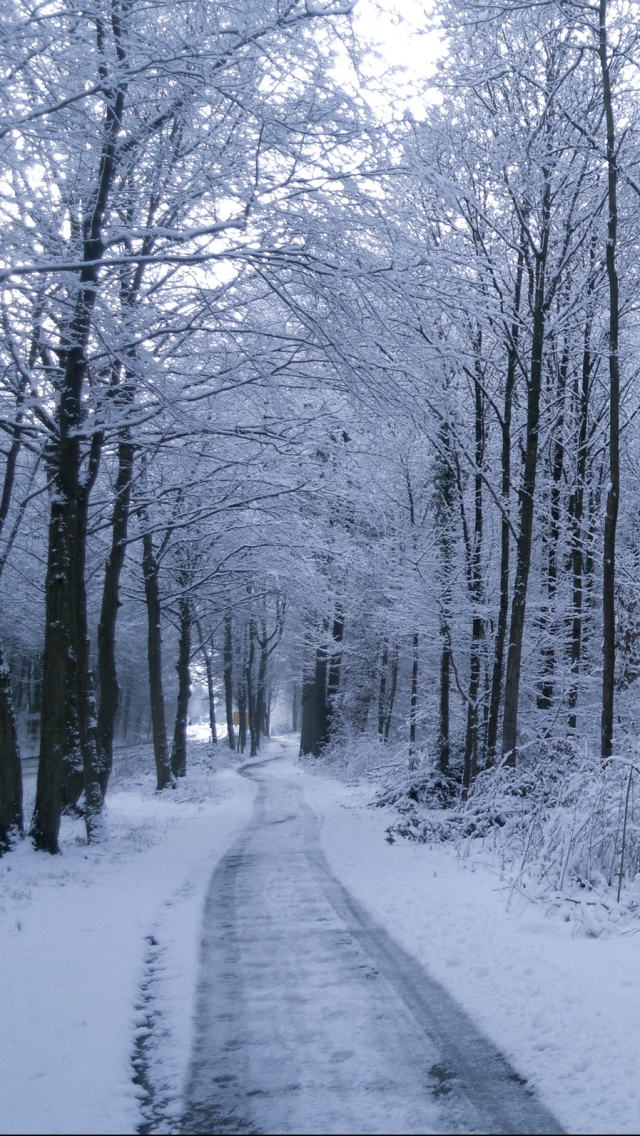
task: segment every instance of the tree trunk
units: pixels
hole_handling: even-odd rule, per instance
[[[148,662],[152,731],[158,792],[175,783],[172,772],[167,740],[164,695],[163,690],[162,665],[161,610],[159,594],[159,567],[154,551],[152,533],[147,529],[143,535],[143,571],[148,621]]]
[[[0,855],[11,847],[16,838],[23,834],[23,795],[22,772],[15,717],[11,696],[10,673],[8,665],[0,646]]]
[[[541,629],[545,639],[542,649],[542,680],[539,687],[537,705],[539,709],[549,709],[553,706],[555,666],[556,662],[554,641],[555,625],[555,612],[558,577],[558,551],[561,529],[562,482],[564,475],[564,407],[567,375],[570,359],[568,341],[564,347],[558,375],[555,397],[558,413],[552,449],[551,476],[551,494],[549,528],[547,540],[546,585],[546,604],[541,614]]]
[[[0,644],[0,855],[9,848],[17,836],[24,834],[22,770],[11,688],[11,678],[9,665]],[[20,407],[23,399],[24,382],[21,386],[11,446],[7,458],[0,509],[0,537],[3,531],[10,506],[15,478],[15,474],[22,438],[20,423],[22,416]]]
[[[262,635],[258,637],[258,643],[260,650],[256,697],[256,717],[257,747],[259,748],[261,734],[268,735],[267,689],[266,691],[269,651],[269,643],[266,624],[263,620],[262,625]]]
[[[229,748],[234,751],[236,747],[233,714],[233,635],[232,616],[230,612],[225,615],[224,626],[223,672],[225,693],[225,706]]]
[[[473,543],[470,551],[469,578],[470,596],[474,611],[472,625],[469,690],[467,709],[467,721],[463,773],[463,789],[468,789],[477,772],[479,720],[479,702],[481,671],[481,646],[484,635],[484,621],[481,611],[483,596],[482,570],[483,516],[483,488],[482,473],[484,461],[485,435],[484,400],[481,378],[481,362],[482,338],[479,332],[476,347],[476,359],[474,380],[475,428],[474,524]]]
[[[239,682],[237,701],[238,705],[239,729],[239,744],[240,752],[244,753],[246,748],[247,734],[247,693],[244,681]]]
[[[384,740],[384,730],[387,707],[387,684],[389,664],[389,654],[388,641],[385,637],[383,645],[381,667],[378,706],[378,736],[380,740]]]
[[[332,638],[337,647],[332,653],[329,660],[326,700],[328,720],[327,739],[336,709],[336,702],[340,684],[342,653],[340,648],[344,637],[344,617],[339,607],[333,620]]]
[[[187,595],[182,595],[179,602],[180,622],[179,649],[176,669],[178,676],[178,696],[171,759],[171,771],[174,777],[185,777],[187,768],[187,735],[188,711],[191,692],[190,662],[192,615],[190,599]]]
[[[619,370],[619,287],[616,263],[617,229],[617,170],[615,126],[607,44],[607,0],[599,0],[599,54],[602,80],[603,102],[607,130],[608,204],[608,234],[606,250],[606,264],[609,289],[609,328],[608,345],[609,367],[609,485],[607,494],[604,535],[603,591],[603,661],[601,739],[601,753],[604,758],[611,756],[613,748],[615,662],[615,576],[616,536],[620,489],[619,426],[620,381]]]
[[[442,642],[440,676],[439,740],[439,770],[444,773],[448,770],[450,755],[450,683],[451,655],[450,632],[448,626],[444,625],[442,629]]]
[[[202,643],[202,652],[205,663],[207,682],[208,702],[211,739],[212,744],[217,745],[217,735],[215,709],[214,678],[213,677],[213,652],[212,648],[208,647],[203,638],[200,623],[197,626],[199,636]]]
[[[591,340],[593,316],[593,309],[588,307],[584,332],[581,389],[575,392],[575,402],[579,404],[579,416],[576,479],[575,487],[570,499],[569,510],[571,521],[572,608],[571,641],[571,685],[569,695],[569,729],[575,731],[577,727],[576,709],[578,701],[578,688],[581,662],[582,646],[583,581],[584,566],[583,531],[584,497],[587,469],[588,447],[588,418],[592,364]],[[591,296],[595,283],[593,273],[588,290]]]
[[[322,644],[316,648],[314,669],[312,674],[306,673],[303,677],[301,738],[300,753],[319,756],[328,740],[329,734],[329,718],[327,704],[327,648]]]
[[[417,767],[416,746],[416,735],[418,704],[418,676],[419,654],[419,637],[417,632],[413,633],[413,641],[412,670],[410,704],[409,758],[409,768],[412,770]]]
[[[294,681],[292,691],[292,729],[295,734],[300,730],[301,720],[301,691],[300,684]]]
[[[58,836],[62,806],[75,806],[83,789],[85,793],[85,817],[88,839],[97,839],[101,831],[102,795],[98,768],[92,678],[89,667],[85,573],[88,501],[98,468],[102,437],[94,434],[86,480],[81,480],[82,457],[76,425],[80,422],[81,360],[74,348],[60,407],[60,437],[50,462],[54,469],[55,489],[51,502],[47,575],[45,588],[46,610],[40,757],[32,833],[36,848],[54,853],[58,852]]]
[[[301,726],[300,755],[312,754],[314,746],[315,714],[315,673],[304,673],[303,678],[301,700]]]
[[[45,636],[40,757],[32,833],[36,848],[57,853],[64,780],[75,795],[77,754],[82,758],[87,834],[90,840],[99,835],[102,800],[97,755],[95,720],[93,714],[84,574],[89,496],[97,475],[102,439],[100,431],[93,434],[88,462],[89,468],[83,482],[82,430],[86,430],[86,407],[83,396],[89,338],[98,286],[99,264],[104,252],[102,226],[116,167],[115,158],[118,134],[121,128],[125,93],[123,86],[113,91],[106,104],[98,179],[89,196],[83,224],[83,266],[72,317],[62,336],[56,437],[50,439],[48,455],[54,490],[51,497],[47,573],[45,587]]]
[[[118,445],[118,469],[112,518],[112,536],[110,553],[106,563],[98,635],[98,671],[100,692],[97,725],[98,765],[102,795],[106,794],[113,763],[113,742],[120,695],[115,658],[116,628],[120,599],[119,586],[126,550],[134,458],[134,447],[127,427]]]
[[[247,707],[247,712],[250,740],[250,757],[257,756],[259,744],[259,726],[256,713],[256,700],[253,682],[253,670],[255,655],[256,632],[255,623],[251,620],[249,626],[249,646],[247,658],[244,669]]]
[[[519,495],[520,513],[515,576],[512,602],[504,702],[503,733],[502,751],[506,764],[514,767],[516,760],[517,731],[523,638],[531,555],[536,476],[537,471],[542,370],[545,335],[546,298],[545,293],[551,199],[549,182],[546,178],[543,204],[542,241],[540,250],[535,254],[535,269],[533,285],[533,322],[530,372],[527,387],[527,430],[523,474]]]
[[[502,501],[501,534],[500,585],[499,607],[495,639],[489,714],[487,732],[487,764],[492,765],[495,761],[502,690],[505,645],[508,617],[509,599],[510,549],[510,530],[508,510],[511,487],[511,427],[514,389],[518,355],[519,322],[524,264],[524,251],[521,243],[518,258],[514,298],[514,314],[510,334],[505,385],[501,446],[501,493]]]
[[[316,655],[314,690],[314,743],[312,752],[315,756],[319,756],[329,740],[329,714],[327,698],[327,647],[323,644],[317,648]]]
[[[392,651],[390,664],[391,670],[391,679],[384,725],[384,742],[388,741],[397,686],[399,651],[399,647],[396,642]]]

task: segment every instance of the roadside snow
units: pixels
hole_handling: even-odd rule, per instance
[[[200,753],[185,782],[174,792],[156,795],[151,774],[132,776],[118,784],[108,799],[107,819],[108,841],[98,849],[84,844],[82,822],[64,819],[61,857],[34,852],[28,840],[0,861],[0,1004],[3,1013],[0,1034],[0,1133],[133,1133],[141,1123],[144,1090],[133,1083],[131,1062],[136,1039],[147,1036],[150,1015],[153,1024],[152,1079],[158,1092],[156,1103],[168,1117],[181,1111],[180,1096],[190,1052],[193,1000],[195,994],[203,897],[213,869],[251,813],[256,787],[231,769],[219,769],[225,758],[205,746],[191,747]]]
[[[144,1119],[145,1090],[133,1083],[131,1058],[137,1043],[143,1050],[154,1095],[151,1131],[170,1131],[181,1112],[181,1094],[190,1052],[203,900],[214,867],[251,815],[256,784],[219,765],[229,758],[194,740],[191,749],[200,754],[177,792],[156,796],[150,774],[136,774],[137,756],[126,754],[107,812],[109,842],[97,849],[84,844],[81,821],[64,820],[62,857],[34,853],[28,841],[0,861],[0,1006],[0,1133],[133,1133]],[[483,864],[459,860],[453,849],[384,839],[394,810],[367,808],[371,790],[307,772],[294,762],[296,742],[269,746],[263,757],[290,755],[278,768],[302,783],[308,802],[322,821],[322,847],[334,873],[379,922],[439,980],[538,1091],[569,1133],[636,1133],[640,1127],[640,936],[574,937],[577,925],[546,916],[540,907],[514,895],[507,912],[508,887]]]
[[[309,805],[321,817],[321,845],[334,873],[370,912],[451,993],[538,1092],[569,1133],[637,1133],[640,1129],[640,937],[633,934],[612,938],[572,937],[576,926],[546,916],[540,907],[515,895],[507,912],[509,888],[484,865],[458,859],[454,850],[401,841],[391,845],[385,841],[385,829],[397,815],[392,809],[367,808],[372,788],[351,787],[333,779],[308,773],[290,760],[285,772],[301,780]]]

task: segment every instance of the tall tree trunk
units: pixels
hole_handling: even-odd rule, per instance
[[[558,375],[555,397],[556,404],[559,408],[552,448],[551,493],[549,528],[547,540],[546,585],[546,609],[542,613],[542,628],[545,639],[542,651],[542,679],[539,689],[537,703],[539,709],[550,709],[553,703],[554,689],[555,655],[554,637],[555,625],[555,611],[558,576],[558,550],[561,528],[561,491],[564,472],[564,407],[566,384],[570,357],[568,341],[564,347]]]
[[[391,678],[384,724],[384,729],[383,738],[386,743],[388,741],[397,686],[399,651],[399,645],[395,643],[392,651],[390,660]]]
[[[323,642],[316,650],[313,671],[303,674],[301,739],[300,752],[306,754],[320,755],[329,738],[329,720],[327,706],[327,649]]]
[[[60,404],[58,442],[50,456],[55,489],[51,502],[47,574],[45,588],[45,637],[40,755],[32,833],[36,848],[54,853],[58,852],[58,837],[62,805],[75,806],[84,787],[85,796],[85,820],[89,840],[100,837],[102,800],[98,767],[92,678],[89,667],[85,572],[88,502],[98,469],[102,439],[100,433],[93,436],[88,472],[83,482],[81,475],[82,457],[79,438],[83,360],[77,348],[72,349],[67,367],[65,385]]]
[[[239,748],[241,753],[245,753],[247,737],[247,693],[244,679],[239,682],[237,698],[238,706],[239,728]]]
[[[226,718],[229,748],[233,751],[236,747],[233,714],[233,633],[232,616],[229,611],[225,616],[224,621],[223,679],[224,678]]]
[[[11,695],[9,668],[0,646],[0,855],[9,849],[14,840],[23,833],[23,795],[22,772],[15,717]]]
[[[412,645],[412,663],[409,730],[409,769],[413,771],[417,766],[416,743],[418,703],[418,678],[419,656],[419,634],[414,631]]]
[[[442,773],[447,771],[450,759],[450,685],[451,653],[450,630],[447,624],[443,624],[441,630],[442,646],[441,650],[440,683],[439,728],[439,768]]]
[[[98,672],[100,693],[97,720],[97,737],[98,765],[102,795],[106,794],[113,763],[113,742],[120,695],[116,666],[115,654],[117,617],[120,604],[120,579],[126,552],[134,458],[134,449],[129,428],[125,428],[118,445],[118,470],[115,487],[115,497],[113,507],[111,549],[106,563],[100,617],[98,628]]]
[[[87,203],[83,223],[83,262],[73,314],[61,344],[56,436],[49,443],[49,467],[55,483],[50,505],[48,559],[45,589],[45,636],[40,757],[32,833],[36,848],[57,853],[64,780],[65,766],[72,775],[80,752],[83,767],[87,834],[90,840],[100,835],[102,802],[92,701],[84,574],[89,496],[97,473],[102,441],[101,433],[93,434],[88,471],[83,481],[82,431],[86,429],[83,389],[87,366],[87,349],[98,286],[99,264],[104,252],[102,228],[116,167],[116,148],[124,109],[125,88],[120,85],[106,102],[98,177]],[[124,56],[120,23],[113,26],[123,60]],[[97,29],[98,51],[103,32]]]
[[[387,686],[389,663],[389,648],[388,639],[385,637],[383,644],[381,664],[378,706],[378,736],[380,740],[384,740],[384,730],[387,707]]]
[[[591,338],[592,333],[593,311],[590,305],[590,299],[595,283],[593,273],[589,287],[589,303],[585,323],[580,391],[575,392],[574,399],[578,407],[579,416],[576,477],[576,483],[570,500],[569,509],[571,520],[572,611],[571,638],[571,685],[569,695],[569,728],[574,732],[577,727],[577,717],[578,689],[582,650],[584,547],[583,522],[584,510],[584,495],[586,482],[588,451],[588,420],[592,363]]]
[[[266,622],[262,620],[262,634],[258,638],[258,645],[260,649],[256,697],[256,726],[258,738],[257,743],[259,748],[261,734],[268,735],[267,689],[266,690],[269,653],[269,642],[267,632]]]
[[[248,652],[244,669],[247,704],[247,712],[250,740],[250,756],[257,756],[259,744],[259,725],[256,712],[257,707],[253,679],[253,671],[255,656],[256,630],[254,621],[250,619],[249,628],[249,639]]]
[[[215,701],[213,667],[213,647],[208,645],[203,638],[201,625],[198,620],[197,627],[198,634],[202,645],[202,652],[205,663],[207,686],[210,728],[212,744],[217,745],[217,734],[215,710]]]
[[[484,398],[481,377],[481,360],[482,340],[481,333],[477,333],[476,358],[474,378],[475,465],[474,486],[474,526],[469,568],[470,597],[474,608],[471,641],[469,691],[467,707],[467,721],[463,773],[463,788],[468,789],[476,775],[478,758],[479,706],[481,671],[481,647],[484,636],[484,621],[481,610],[483,595],[482,570],[483,516],[483,487],[482,474],[484,462],[485,432]]]
[[[313,753],[315,728],[315,672],[304,671],[303,675],[301,699],[301,724],[300,755],[307,755]]]
[[[159,566],[155,555],[152,532],[147,528],[143,535],[143,572],[148,622],[148,662],[152,731],[158,792],[175,783],[172,772],[167,740],[165,709],[163,686],[162,665],[161,610],[159,590]]]
[[[509,342],[501,435],[501,495],[502,501],[500,579],[499,607],[495,639],[487,736],[487,765],[493,765],[496,756],[504,663],[504,651],[508,619],[509,600],[510,544],[509,503],[511,488],[511,428],[514,390],[517,365],[523,273],[524,269],[524,251],[522,241],[518,256],[514,297],[514,312]]]
[[[502,753],[506,764],[514,767],[516,760],[517,731],[523,639],[531,555],[540,419],[540,402],[545,334],[546,296],[546,279],[551,201],[549,178],[545,172],[545,186],[542,213],[542,232],[540,249],[536,251],[533,287],[533,321],[530,370],[527,387],[527,428],[524,465],[519,495],[520,511],[515,577],[512,602],[504,702]]]
[[[341,646],[344,638],[344,617],[342,611],[338,606],[335,615],[332,630],[332,637],[335,647],[330,656],[327,683],[326,701],[328,720],[328,733],[334,717],[336,706],[336,702],[340,684],[342,656]]]
[[[292,729],[295,734],[300,730],[301,720],[301,688],[299,683],[294,681],[292,689]]]
[[[10,668],[0,643],[0,855],[9,848],[16,836],[22,836],[24,827],[22,771],[15,716],[12,697]],[[12,441],[7,458],[0,508],[0,537],[3,531],[10,506],[14,484],[17,461],[21,447],[22,435],[20,423],[22,418],[21,406],[25,383],[20,386],[20,394],[16,414],[16,420],[12,428]]]
[[[329,712],[327,698],[327,666],[328,662],[326,645],[324,643],[317,648],[316,655],[314,690],[314,719],[315,723],[313,752],[314,756],[319,756],[329,740]]]
[[[616,536],[620,487],[619,428],[620,379],[619,372],[619,286],[616,262],[618,208],[617,203],[617,168],[615,127],[607,42],[607,0],[599,0],[599,53],[602,81],[603,103],[607,129],[608,207],[608,236],[606,250],[606,264],[609,289],[609,485],[607,495],[604,534],[603,593],[603,661],[601,739],[601,753],[604,758],[611,756],[613,747],[615,662],[615,576]]]
[[[188,711],[191,692],[190,658],[191,650],[192,611],[189,596],[183,594],[179,600],[180,627],[178,659],[176,665],[178,677],[178,696],[171,759],[171,771],[174,777],[185,777],[187,768],[187,735]]]

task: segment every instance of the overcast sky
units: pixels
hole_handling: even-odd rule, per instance
[[[398,83],[402,92],[402,102],[407,102],[416,117],[421,117],[420,109],[424,101],[423,95],[418,101],[412,95],[412,79],[423,79],[433,74],[435,63],[441,50],[438,35],[428,30],[428,20],[426,14],[433,6],[430,0],[358,0],[354,12],[354,26],[361,42],[370,44],[376,51],[367,57],[365,70],[371,74],[381,74],[391,67],[402,67],[406,69],[406,83]]]

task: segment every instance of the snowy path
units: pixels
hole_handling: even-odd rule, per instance
[[[195,1044],[182,1131],[189,1133],[560,1133],[558,1123],[522,1086],[520,1078],[447,993],[378,925],[331,874],[319,843],[319,825],[299,786],[271,761],[244,766],[242,773],[257,783],[259,791],[252,820],[214,872],[205,907],[202,969]]]

